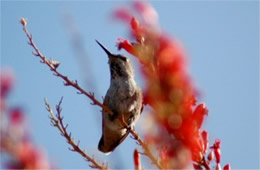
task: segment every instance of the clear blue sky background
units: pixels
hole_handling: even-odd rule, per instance
[[[116,168],[133,168],[132,155],[134,148],[138,147],[130,137],[109,156],[105,156],[96,150],[101,133],[101,115],[98,107],[89,105],[90,100],[82,95],[78,95],[72,87],[64,87],[61,80],[53,75],[45,65],[40,64],[39,59],[31,55],[32,48],[27,44],[27,40],[18,21],[20,17],[28,18],[28,28],[33,35],[35,42],[43,54],[61,62],[60,71],[72,79],[77,79],[79,83],[83,85],[86,90],[96,92],[96,97],[100,100],[104,96],[109,85],[109,73],[106,56],[94,40],[98,39],[112,51],[116,52],[115,42],[118,37],[127,37],[127,30],[124,25],[113,21],[109,16],[114,8],[120,5],[130,5],[130,2],[122,1],[54,1],[1,1],[1,67],[7,67],[12,68],[16,76],[16,83],[10,99],[11,105],[19,105],[24,108],[28,117],[33,140],[39,146],[45,148],[51,161],[61,168],[88,168],[88,164],[79,155],[68,150],[68,145],[56,129],[51,126],[44,105],[43,99],[47,97],[53,106],[59,101],[60,97],[64,95],[63,109],[64,121],[69,123],[69,129],[75,138],[81,140],[81,145],[91,155],[95,155],[96,159],[108,161],[110,166]],[[179,39],[189,54],[189,64],[192,77],[202,95],[201,100],[206,102],[209,109],[209,115],[203,127],[209,131],[211,145],[216,137],[222,139],[222,164],[231,163],[232,168],[259,168],[259,1],[220,1],[152,1],[151,3],[158,12],[161,26],[165,31]],[[87,60],[83,62],[76,57],[68,29],[65,23],[69,21],[69,14],[74,20],[88,55]],[[149,113],[144,113],[137,126],[137,130],[141,132],[142,120]],[[83,80],[95,77],[94,86]],[[142,78],[137,74],[137,83],[142,84]],[[85,67],[80,69],[82,62]],[[145,167],[151,167],[148,162]]]

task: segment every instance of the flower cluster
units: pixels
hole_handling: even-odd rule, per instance
[[[40,168],[49,169],[50,165],[42,149],[36,147],[32,142],[29,135],[28,131],[26,129],[26,120],[24,111],[19,107],[10,107],[7,102],[7,98],[14,84],[14,78],[13,74],[9,71],[2,71],[0,74],[0,117],[1,121],[0,132],[1,140],[0,138],[1,154],[7,154],[9,159],[5,161],[5,168],[12,169],[38,169]]]
[[[119,19],[129,24],[130,34],[133,41],[132,42],[119,37],[117,45],[119,50],[122,49],[135,56],[141,62],[140,67],[145,81],[144,98],[144,104],[149,104],[153,109],[153,125],[157,125],[156,130],[147,132],[147,143],[156,147],[159,153],[159,160],[164,168],[182,168],[187,167],[191,159],[194,163],[194,167],[203,166],[209,168],[208,164],[204,161],[208,148],[208,135],[207,131],[200,131],[204,118],[208,113],[205,103],[197,103],[197,92],[192,83],[187,70],[186,55],[179,42],[162,31],[157,24],[157,15],[155,10],[148,4],[140,1],[133,2],[133,10],[140,16],[138,20],[129,9],[121,8],[115,11],[114,16]],[[219,165],[220,157],[220,149],[217,141],[212,149],[216,158],[217,165]]]

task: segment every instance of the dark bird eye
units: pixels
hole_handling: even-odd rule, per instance
[[[121,55],[118,55],[118,58],[126,62],[127,60],[127,58]]]

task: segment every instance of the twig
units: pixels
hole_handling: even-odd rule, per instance
[[[71,80],[66,76],[65,76],[58,71],[57,70],[59,63],[52,60],[49,60],[42,54],[41,53],[35,44],[32,38],[32,36],[29,32],[26,26],[26,21],[23,17],[22,19],[21,17],[20,22],[23,26],[23,30],[28,38],[29,40],[28,44],[33,47],[34,51],[33,54],[41,59],[41,63],[46,64],[54,74],[54,75],[63,79],[65,87],[66,86],[71,86],[78,90],[79,95],[80,94],[83,94],[89,98],[93,103],[91,104],[96,105],[97,105],[103,109],[106,112],[110,114],[114,114],[113,113],[106,105],[104,105],[100,102],[94,97],[94,93],[88,92],[90,93],[87,92],[78,85],[77,81],[73,81]],[[136,131],[132,129],[129,130],[135,140],[141,145],[144,151],[144,152],[159,169],[163,169],[163,168],[159,163],[157,159],[152,155],[152,153],[146,143],[142,141],[142,140]],[[129,128],[126,122],[122,122],[125,128]],[[54,122],[56,121],[54,120],[53,120]]]
[[[127,123],[125,121],[123,116],[121,119],[121,121],[122,123],[125,128],[127,128],[133,137],[133,139],[134,139],[139,143],[137,144],[141,145],[144,151],[144,153],[143,154],[149,157],[153,164],[157,166],[157,168],[162,169],[164,169],[162,165],[159,163],[158,159],[155,158],[149,148],[147,144],[142,140],[137,132],[133,129],[128,127]]]
[[[65,137],[68,143],[69,144],[73,147],[68,149],[72,151],[78,153],[82,156],[88,161],[92,164],[90,165],[88,165],[92,168],[95,168],[104,170],[105,169],[109,169],[104,164],[100,164],[96,162],[93,158],[87,155],[86,152],[79,147],[79,140],[77,144],[75,143],[73,138],[71,137],[71,133],[69,133],[67,132],[67,128],[68,126],[63,124],[63,118],[61,115],[61,107],[62,99],[63,99],[62,97],[58,105],[56,105],[56,113],[57,111],[56,117],[54,114],[52,108],[48,102],[47,99],[45,99],[45,103],[47,111],[50,113],[49,117],[53,126],[58,128],[58,129],[61,133],[61,135]]]
[[[149,157],[153,164],[157,166],[159,169],[163,169],[162,165],[159,163],[158,159],[155,158],[151,152],[147,144],[141,139],[136,131],[132,129],[130,129],[130,132],[131,134],[134,138],[142,147],[144,151],[144,154]]]
[[[91,104],[100,106],[100,107],[110,114],[113,114],[111,110],[107,107],[97,100],[95,98],[93,93],[87,92],[78,85],[77,81],[73,81],[71,80],[66,76],[65,76],[58,71],[57,69],[59,65],[59,64],[57,61],[49,60],[40,52],[38,48],[35,44],[33,40],[32,36],[28,30],[25,23],[21,21],[26,19],[23,18],[19,20],[21,22],[23,26],[23,30],[25,33],[29,41],[28,44],[33,47],[34,50],[33,54],[41,59],[41,63],[46,64],[54,74],[55,76],[59,77],[64,80],[64,85],[67,86],[71,86],[78,90],[78,93],[86,95],[93,103]]]

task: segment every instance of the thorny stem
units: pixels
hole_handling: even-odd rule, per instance
[[[103,169],[101,170],[109,169],[104,164],[100,164],[95,161],[94,158],[91,157],[86,154],[86,152],[79,147],[79,140],[77,144],[75,143],[73,138],[71,137],[71,133],[68,133],[67,130],[67,124],[65,127],[63,122],[63,118],[61,115],[61,104],[63,99],[62,97],[58,105],[56,105],[56,111],[57,113],[55,117],[52,108],[48,102],[46,98],[45,101],[45,103],[47,111],[50,113],[49,117],[53,126],[58,128],[58,129],[61,133],[61,135],[65,137],[68,143],[69,144],[73,147],[68,149],[75,152],[77,152],[84,157],[87,161],[91,162],[91,165],[88,165],[92,168]]]
[[[23,26],[23,30],[28,38],[29,42],[27,43],[31,46],[32,46],[35,51],[36,52],[32,52],[33,54],[41,59],[41,63],[46,64],[54,74],[55,76],[59,77],[64,80],[64,85],[67,86],[71,86],[78,90],[80,94],[84,94],[86,96],[91,100],[93,105],[97,105],[103,109],[106,112],[110,114],[114,114],[113,113],[108,107],[104,105],[100,102],[94,97],[94,93],[87,92],[78,85],[77,81],[73,81],[59,72],[57,69],[59,65],[59,63],[52,60],[48,60],[39,50],[35,44],[31,35],[26,26],[26,22],[24,18],[23,18],[19,20]],[[149,157],[153,164],[155,164],[159,169],[163,169],[163,168],[159,163],[157,159],[155,158],[147,145],[140,137],[136,131],[132,129],[129,130],[135,140],[141,145],[143,149],[145,154]],[[122,123],[125,127],[126,128],[128,128],[126,122]],[[58,127],[56,127],[61,131],[64,129]],[[78,152],[81,153],[83,152]]]

